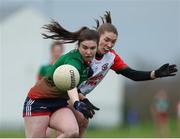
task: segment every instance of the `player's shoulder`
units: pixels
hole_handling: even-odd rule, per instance
[[[75,65],[79,65],[80,66],[82,64],[84,64],[84,61],[79,51],[75,49],[76,50],[71,50],[66,56],[64,60],[65,65],[66,64],[70,64],[71,66],[71,64]]]
[[[50,67],[50,66],[49,62],[48,64],[44,64],[40,66],[40,69],[44,70],[45,69]]]
[[[110,52],[113,56],[114,55],[115,60],[118,61],[123,61],[120,55],[116,53],[116,51],[112,49],[111,48]]]
[[[79,51],[80,50],[74,49],[70,51],[66,54],[65,55],[66,57],[71,58],[81,58],[81,55]]]
[[[116,56],[119,56],[114,49],[112,49],[108,52]]]
[[[112,49],[108,52],[115,54],[117,54],[115,50],[113,49]]]
[[[76,62],[84,63],[84,62],[83,58],[78,49],[73,49],[75,50],[71,50],[69,53],[68,59],[71,60],[78,61]]]

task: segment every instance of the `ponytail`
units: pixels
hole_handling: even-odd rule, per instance
[[[111,15],[110,11],[105,11],[104,17],[100,16],[102,23],[103,24],[107,23],[112,24]],[[96,25],[97,26],[93,28],[98,29],[100,25],[100,21],[97,19],[95,19]]]
[[[47,24],[42,27],[42,28],[47,30],[47,31],[52,34],[51,35],[42,33],[44,39],[51,39],[58,40],[62,40],[63,43],[73,43],[77,41],[79,45],[82,41],[87,40],[93,40],[97,42],[98,45],[99,39],[99,33],[95,30],[89,29],[88,27],[84,26],[77,31],[75,32],[71,32],[65,29],[57,22],[53,20],[50,24]]]
[[[99,33],[100,35],[104,33],[105,31],[110,32],[112,32],[116,34],[117,36],[118,34],[118,32],[116,28],[112,23],[111,15],[110,11],[106,11],[103,17],[101,16],[100,16],[102,23],[100,26],[100,21],[97,19],[95,19],[96,25],[96,27],[94,27]]]

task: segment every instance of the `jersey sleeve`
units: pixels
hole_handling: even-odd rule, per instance
[[[115,71],[119,71],[129,66],[120,58],[120,56],[116,53],[114,52],[116,51],[112,51],[112,52],[115,56],[114,63],[111,67],[111,69]]]
[[[46,75],[47,71],[49,67],[49,65],[42,65],[39,70],[37,76],[37,80],[39,80]]]
[[[43,71],[43,67],[41,66],[38,72],[37,76],[37,80],[39,80],[44,76]]]

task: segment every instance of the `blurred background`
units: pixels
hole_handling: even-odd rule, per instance
[[[100,17],[107,11],[111,11],[113,24],[116,26],[119,32],[118,40],[114,48],[124,61],[132,68],[139,70],[150,71],[158,68],[163,64],[167,63],[176,64],[179,69],[180,63],[180,0],[113,0],[109,1],[103,0],[8,0],[0,0],[0,137],[24,137],[24,125],[22,115],[22,111],[24,100],[31,86],[36,82],[36,78],[39,66],[49,61],[50,57],[49,51],[51,40],[44,40],[41,34],[44,30],[41,28],[44,24],[48,24],[53,19],[57,21],[69,30],[74,31],[85,25],[91,27],[96,25],[94,19]],[[166,78],[143,82],[134,82],[122,76],[117,75],[111,71],[102,82],[88,97],[100,110],[90,122],[86,137],[176,137],[180,137],[180,76],[179,72],[175,77]],[[72,44],[65,46],[65,53],[72,49],[76,46]]]

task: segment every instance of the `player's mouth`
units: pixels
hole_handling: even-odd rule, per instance
[[[106,52],[110,51],[112,49],[110,48],[105,47],[104,50]]]
[[[90,60],[93,59],[93,56],[85,56],[85,60],[86,59]]]

